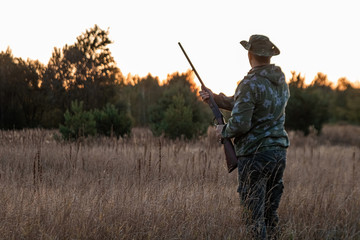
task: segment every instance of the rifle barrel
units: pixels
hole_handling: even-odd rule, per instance
[[[192,68],[192,69],[197,77],[201,84],[201,85],[205,87],[205,86],[199,75],[196,70],[187,54],[182,46],[180,42],[178,42],[179,45],[181,49],[189,63]]]
[[[214,99],[207,88],[205,86],[196,70],[188,56],[185,51],[180,42],[178,42],[179,45],[182,51],[189,63],[201,84],[205,89],[205,91],[209,92],[209,99],[208,103],[219,125],[220,124],[225,124],[222,113],[220,111]],[[233,144],[231,140],[227,138],[224,138],[222,142],[224,146],[224,148],[228,170],[229,173],[233,171],[233,170],[237,168],[237,158]]]

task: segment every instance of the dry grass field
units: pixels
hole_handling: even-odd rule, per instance
[[[241,217],[241,209],[236,191],[237,187],[237,172],[227,174],[222,149],[211,137],[214,133],[210,129],[208,136],[194,141],[174,141],[153,137],[150,132],[144,129],[134,129],[132,137],[127,139],[96,138],[69,143],[54,140],[52,131],[38,130],[10,131],[0,131],[0,239],[248,239]],[[360,128],[347,126],[326,126],[323,135],[319,137],[313,136],[305,137],[297,133],[290,132],[292,144],[288,152],[287,170],[284,177],[285,189],[279,212],[281,220],[281,239],[360,239]]]

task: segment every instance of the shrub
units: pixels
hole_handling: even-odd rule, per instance
[[[196,132],[194,128],[196,124],[192,122],[193,115],[192,114],[192,110],[189,106],[185,106],[185,101],[181,95],[176,95],[178,96],[173,96],[172,100],[172,104],[168,107],[164,114],[163,124],[162,125],[162,129],[166,136],[174,139],[178,137],[183,135],[186,139],[191,139]]]
[[[124,112],[120,112],[114,105],[108,103],[102,110],[95,109],[93,112],[94,118],[96,122],[96,127],[97,133],[103,135],[107,136],[111,136],[115,135],[116,137],[123,136],[126,134],[130,134],[132,125],[131,120]]]
[[[182,137],[189,139],[206,133],[206,130],[210,123],[207,121],[208,117],[204,111],[196,101],[187,103],[185,95],[179,94],[173,96],[169,95],[164,95],[158,104],[154,106],[151,112],[151,130],[155,135],[159,135],[163,134],[167,137],[174,139]]]
[[[83,102],[79,102],[76,100],[71,103],[71,111],[67,110],[64,115],[65,120],[64,125],[60,125],[60,131],[64,139],[76,139],[80,137],[86,137],[90,135],[96,135],[96,123],[93,115],[91,112],[83,110]]]

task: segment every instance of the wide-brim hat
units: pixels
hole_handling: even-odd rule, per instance
[[[271,57],[272,56],[278,55],[280,54],[280,50],[269,40],[269,38],[263,35],[252,35],[248,41],[244,40],[239,43],[247,50],[250,51],[256,55],[261,56]]]

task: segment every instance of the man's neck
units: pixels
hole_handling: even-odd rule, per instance
[[[263,66],[270,65],[270,63],[263,63],[253,62],[251,65],[252,68]]]
[[[255,62],[257,63],[252,63],[251,66],[251,68],[253,68],[265,66],[270,65],[270,63],[261,63]]]

